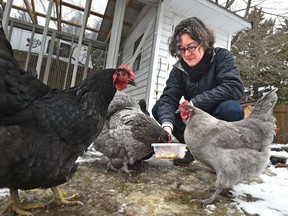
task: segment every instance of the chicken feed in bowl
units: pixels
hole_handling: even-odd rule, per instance
[[[156,158],[161,159],[179,159],[184,158],[186,151],[186,144],[178,143],[153,143],[152,145],[154,149],[155,155]]]

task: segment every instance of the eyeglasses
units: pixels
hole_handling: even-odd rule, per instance
[[[178,48],[178,53],[180,54],[184,54],[186,50],[190,53],[192,54],[200,44],[199,42],[197,46],[188,46],[187,48],[181,47]]]

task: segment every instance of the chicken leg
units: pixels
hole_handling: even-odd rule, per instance
[[[70,201],[73,199],[79,197],[79,195],[77,194],[75,194],[65,199],[64,200],[62,193],[61,195],[57,187],[52,187],[54,188],[50,188],[52,192],[54,195],[54,199],[49,202],[50,203],[58,205],[79,205],[83,206],[83,203],[79,201]]]
[[[43,203],[32,203],[24,204],[20,202],[18,191],[17,189],[10,189],[10,194],[9,203],[7,207],[1,215],[8,209],[16,213],[17,215],[22,216],[32,216],[32,213],[28,211],[24,211],[27,210],[38,208],[44,208],[45,206],[45,204]]]
[[[109,170],[117,171],[118,169],[115,168],[112,163],[112,159],[110,158],[108,158],[107,169],[106,167],[105,173],[108,173]]]
[[[130,172],[128,166],[129,161],[128,157],[125,156],[123,160],[123,168],[122,166],[121,170],[130,175]]]

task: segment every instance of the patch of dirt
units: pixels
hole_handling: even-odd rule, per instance
[[[63,206],[63,207],[48,205],[43,209],[36,209],[31,211],[33,215],[50,216],[108,216],[169,216],[184,216],[191,215],[198,216],[210,214],[217,215],[232,215],[236,216],[244,214],[238,208],[231,195],[219,196],[216,202],[212,205],[204,206],[201,204],[190,201],[197,198],[207,198],[214,192],[208,189],[214,185],[215,178],[215,174],[198,162],[194,162],[190,167],[178,167],[173,165],[172,161],[168,160],[158,160],[153,157],[143,164],[132,167],[132,172],[131,176],[121,172],[114,171],[104,172],[106,165],[106,159],[101,157],[93,162],[86,162],[78,164],[78,170],[71,180],[65,184],[59,186],[60,192],[66,192],[68,196],[77,193],[81,196],[77,200],[82,202],[84,206]],[[20,195],[22,202],[41,202],[48,203],[52,198],[52,193],[50,189],[44,190],[37,189],[28,191],[21,191]],[[0,213],[4,210],[8,202],[8,197],[0,197]],[[5,212],[2,216],[11,216],[16,214],[9,212]],[[120,161],[116,162],[116,166],[121,167]]]

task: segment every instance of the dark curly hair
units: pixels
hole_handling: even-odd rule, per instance
[[[200,44],[204,49],[208,53],[212,54],[213,48],[215,41],[215,37],[213,31],[208,28],[199,18],[195,17],[191,17],[181,21],[175,28],[172,38],[170,38],[169,49],[170,52],[172,56],[176,57],[180,57],[179,51],[178,49],[180,45],[181,42],[179,37],[185,33],[188,33],[192,39],[200,43]]]

